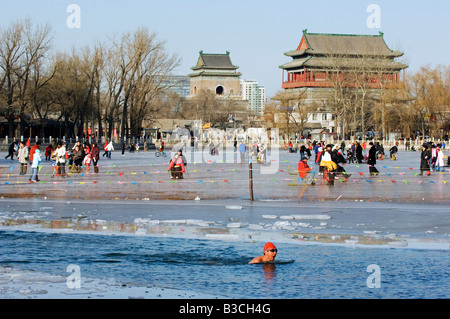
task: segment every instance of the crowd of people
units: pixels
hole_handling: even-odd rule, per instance
[[[324,177],[331,185],[338,174],[346,180],[350,176],[345,170],[343,164],[367,163],[371,177],[380,174],[376,167],[377,161],[386,157],[383,145],[378,142],[357,142],[334,144],[326,144],[322,141],[308,141],[295,148],[292,142],[284,145],[286,151],[290,153],[300,153],[298,172],[303,180],[311,170],[307,163],[309,159],[314,159],[314,164],[319,166],[319,175]],[[66,176],[66,166],[68,166],[71,173],[81,173],[83,167],[86,173],[90,173],[90,167],[94,166],[94,174],[99,172],[98,163],[100,156],[100,149],[96,142],[91,144],[78,142],[71,148],[64,142],[55,140],[46,146],[44,151],[45,161],[50,161],[53,167],[52,176]],[[27,175],[27,166],[31,166],[30,182],[39,182],[39,164],[43,159],[41,155],[41,142],[37,141],[35,145],[31,146],[29,138],[26,142],[12,142],[8,149],[8,154],[5,159],[17,157],[20,164],[20,175]],[[429,174],[434,171],[441,171],[446,164],[450,166],[450,156],[445,164],[444,144],[423,143],[420,161],[420,175]],[[234,144],[234,152],[240,153],[240,163],[249,162],[245,159],[255,159],[257,163],[264,164],[266,160],[266,146],[262,143],[253,142],[247,145],[242,141],[239,145],[235,139]],[[181,179],[186,171],[187,161],[181,149],[170,159],[168,170],[172,179]],[[115,150],[112,140],[104,143],[103,156],[111,160],[111,153]],[[389,159],[397,160],[398,147],[394,145],[389,150]],[[218,151],[214,144],[209,143],[209,155],[217,155]],[[132,144],[132,150],[138,150],[138,144]],[[164,144],[159,145],[160,151],[164,151]],[[122,156],[125,150],[122,146]]]
[[[429,143],[423,143],[422,148],[420,166],[420,175],[427,174],[425,175],[430,175],[432,171],[438,172],[442,170],[445,165],[445,156],[443,150],[445,147],[441,143],[437,144]],[[450,155],[447,158],[447,166],[450,166]]]
[[[9,147],[8,154],[5,159],[9,158],[13,159],[15,154],[20,165],[20,171],[19,175],[26,175],[28,166],[31,168],[31,175],[29,179],[29,183],[34,183],[39,182],[39,168],[40,164],[43,160],[51,162],[52,166],[52,177],[57,176],[63,177],[66,176],[66,166],[68,166],[71,173],[82,173],[81,166],[85,167],[87,173],[89,173],[92,164],[94,168],[94,174],[99,173],[98,164],[100,151],[96,142],[91,144],[87,143],[76,142],[72,148],[62,141],[54,141],[46,146],[44,150],[45,160],[41,154],[41,147],[42,143],[38,140],[32,147],[29,139],[25,142],[13,142]],[[108,152],[107,148],[104,149]]]
[[[359,164],[366,163],[368,166],[370,176],[377,176],[379,172],[375,165],[377,164],[377,160],[383,160],[386,156],[384,148],[379,142],[373,142],[365,143],[353,142],[348,145],[344,142],[335,145],[329,144],[325,145],[323,141],[309,141],[299,146],[300,158],[298,166],[298,170],[300,178],[304,179],[311,170],[307,163],[314,153],[314,164],[319,165],[319,175],[324,177],[328,182],[329,185],[333,185],[336,174],[341,174],[345,180],[350,176],[340,164],[355,163]],[[428,176],[431,171],[441,171],[445,165],[445,156],[443,150],[445,146],[444,142],[439,144],[424,143],[421,156],[420,169],[420,176],[425,172]],[[393,145],[389,150],[389,160],[397,160],[398,149],[397,145]],[[296,153],[290,141],[288,153]],[[447,160],[447,166],[450,166],[450,155]]]

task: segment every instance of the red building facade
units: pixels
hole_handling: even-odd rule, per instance
[[[363,84],[367,87],[376,89],[384,85],[391,85],[401,81],[407,66],[394,60],[401,57],[403,53],[389,49],[384,40],[383,33],[376,35],[317,34],[308,32],[304,29],[302,39],[297,49],[284,53],[293,60],[280,66],[283,71],[282,88],[286,90],[304,88],[331,88],[337,82],[346,87],[357,87]]]

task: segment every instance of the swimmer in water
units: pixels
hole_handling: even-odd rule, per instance
[[[269,242],[264,245],[264,255],[254,258],[250,263],[250,264],[263,263],[269,263],[274,261],[277,254],[277,249],[273,243]]]

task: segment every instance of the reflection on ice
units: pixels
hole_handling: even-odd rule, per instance
[[[320,226],[312,226],[311,221],[327,219],[332,217],[325,215],[310,216],[311,222],[296,222],[295,219],[305,220],[307,215],[295,215],[291,220],[275,219],[271,223],[263,222],[256,224],[237,222],[228,223],[224,222],[210,222],[199,219],[155,220],[148,218],[137,218],[131,223],[109,221],[102,219],[71,218],[52,220],[24,218],[6,219],[1,220],[1,230],[13,229],[18,230],[54,232],[73,232],[109,235],[156,236],[167,236],[177,238],[189,238],[245,242],[264,241],[268,238],[281,242],[304,244],[339,244],[349,246],[377,246],[392,248],[402,248],[439,249],[450,250],[450,240],[442,239],[413,239],[407,235],[397,235],[393,233],[383,234],[377,230],[364,231],[360,234],[340,234],[323,232],[328,224],[321,221]]]

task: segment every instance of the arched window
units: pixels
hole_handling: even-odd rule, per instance
[[[220,85],[216,87],[216,94],[219,95],[223,95],[224,93],[224,87]]]

